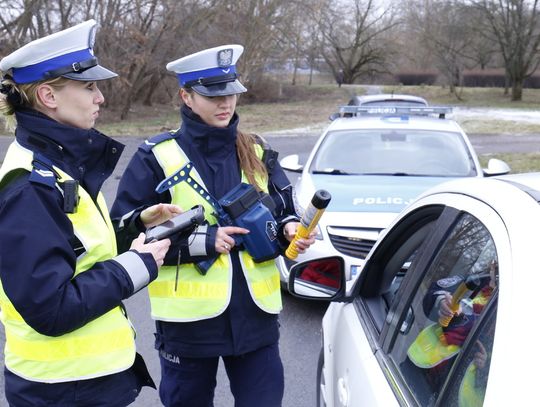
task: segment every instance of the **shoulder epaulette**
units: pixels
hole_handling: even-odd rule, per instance
[[[32,163],[32,169],[31,173],[29,177],[29,181],[35,183],[45,185],[51,188],[55,188],[55,186],[59,177],[57,173],[54,170],[53,165],[51,161],[45,157],[39,154],[35,154],[34,159]]]
[[[57,181],[61,178],[59,173],[54,169],[53,164],[49,159],[39,154],[35,153],[32,163],[32,170],[29,177],[29,182],[45,185],[51,188],[57,188],[61,193],[63,197],[63,209],[65,213],[75,213],[79,202],[78,187],[78,181],[71,179],[66,180],[62,182]]]
[[[262,160],[265,165],[269,175],[271,175],[276,164],[278,159],[278,152],[272,149],[269,144],[262,136],[255,134],[252,135],[256,141],[263,149],[263,153]]]
[[[148,139],[143,143],[139,146],[140,149],[147,152],[150,152],[154,146],[164,141],[174,138],[176,131],[168,131],[154,136]]]

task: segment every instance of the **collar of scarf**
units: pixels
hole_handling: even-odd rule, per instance
[[[194,144],[202,153],[214,155],[222,157],[227,155],[236,150],[237,127],[239,122],[238,116],[235,112],[228,126],[223,128],[211,126],[203,122],[201,118],[188,107],[184,105],[181,110],[182,124],[181,132],[190,138],[190,142]]]

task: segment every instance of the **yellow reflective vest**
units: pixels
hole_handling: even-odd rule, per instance
[[[433,323],[422,330],[408,349],[407,353],[411,361],[417,366],[425,369],[434,367],[442,362],[451,358],[457,354],[461,348],[460,346],[446,343],[442,327],[437,323]]]
[[[441,326],[437,323],[433,323],[424,328],[418,335],[408,349],[407,353],[411,361],[417,366],[421,368],[431,368],[446,360],[450,359],[456,355],[460,350],[461,346],[454,344],[450,344],[446,343],[444,332]],[[478,305],[483,308],[489,301],[491,296],[491,289],[486,292],[480,291],[472,301],[473,305]]]
[[[477,386],[476,380],[476,376],[478,373],[478,368],[472,361],[467,368],[460,385],[459,394],[459,407],[481,407],[483,404],[486,389],[484,385]]]
[[[6,338],[5,353],[5,364],[8,369],[19,376],[29,380],[48,383],[62,382],[99,377],[123,371],[132,366],[135,358],[134,332],[129,321],[119,306],[78,329],[58,337],[52,337],[40,334],[28,325],[14,307],[0,284],[0,297],[1,319],[5,327]],[[116,239],[105,202],[101,194],[98,197],[98,207],[84,189],[79,187],[80,200],[76,213],[66,214],[73,224],[74,232],[84,246],[86,253],[78,258],[74,275],[85,272],[97,262],[109,259],[117,255]],[[0,172],[0,182],[8,172],[17,169],[32,171],[33,153],[14,142],[9,148]],[[62,182],[72,177],[55,167],[60,177],[57,181]]]
[[[158,320],[180,322],[194,321],[212,318],[224,312],[230,302],[232,275],[232,267],[230,255],[221,254],[205,275],[201,275],[191,263],[180,265],[176,283],[176,266],[162,266],[157,277],[148,287],[151,305],[152,318]],[[240,260],[250,293],[255,303],[264,311],[277,314],[282,309],[279,274],[274,259],[256,264],[246,250],[241,250]],[[174,139],[168,139],[155,145],[152,150],[166,177],[173,174],[190,161]],[[205,216],[210,225],[216,224],[216,219],[211,215],[214,210],[201,194],[185,182],[180,182],[171,188],[172,203],[186,210],[200,203],[205,209]],[[194,181],[207,190],[197,170],[193,167],[190,173]],[[256,182],[267,192],[267,181],[259,178]],[[255,145],[258,156],[262,158],[263,150],[259,145]],[[243,172],[241,181],[248,182]]]

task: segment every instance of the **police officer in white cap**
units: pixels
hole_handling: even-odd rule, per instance
[[[298,224],[293,202],[291,185],[279,164],[275,153],[257,136],[238,131],[239,116],[235,111],[238,95],[246,90],[237,77],[236,64],[244,49],[241,45],[224,45],[199,52],[168,63],[167,69],[176,73],[180,86],[182,124],[180,130],[163,133],[147,140],[136,152],[120,182],[117,197],[110,213],[114,223],[137,234],[138,212],[147,204],[172,203],[186,209],[198,204],[204,205],[208,223],[191,236],[173,240],[157,280],[149,285],[152,316],[156,321],[156,348],[159,352],[161,367],[160,399],[165,406],[212,407],[219,357],[223,359],[237,407],[275,407],[281,405],[284,386],[283,369],[278,350],[279,331],[278,315],[282,307],[279,274],[273,259],[256,263],[244,248],[237,245],[234,236],[249,233],[248,229],[220,224],[212,214],[216,210],[207,202],[207,196],[219,199],[243,181],[270,195],[279,227],[278,238],[284,250],[294,236]],[[190,162],[189,179],[182,180],[174,174],[185,167]],[[297,246],[302,253],[315,240],[311,237],[299,241]],[[158,187],[166,177],[170,177],[172,186],[164,191]]]
[[[96,83],[117,75],[99,65],[93,50],[96,22],[91,20],[29,43],[1,60],[0,110],[15,131],[16,140],[9,147],[0,170],[0,280],[0,304],[6,335],[5,360],[5,392],[10,406],[125,406],[133,402],[143,386],[154,386],[141,357],[136,353],[133,330],[121,302],[154,279],[170,244],[168,240],[144,244],[144,234],[134,240],[129,251],[118,256],[115,235],[100,189],[104,181],[112,173],[124,146],[92,128],[104,99]],[[140,218],[146,226],[162,221],[179,211],[179,207],[163,205],[147,210]]]

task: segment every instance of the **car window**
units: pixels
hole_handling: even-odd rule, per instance
[[[390,322],[388,318],[396,314],[396,307],[400,302],[397,293],[409,273],[414,271],[419,258],[419,253],[422,249],[423,242],[429,239],[434,230],[443,229],[440,225],[439,218],[444,208],[440,205],[426,206],[411,213],[392,229],[392,234],[382,239],[380,244],[375,250],[364,271],[360,274],[359,295],[358,299],[363,302],[378,333],[382,332],[385,324]]]
[[[467,347],[469,337],[473,335],[486,307],[495,296],[498,278],[498,262],[496,250],[492,237],[481,222],[470,214],[462,214],[430,264],[416,289],[412,290],[410,305],[406,310],[406,316],[397,331],[397,335],[389,353],[391,359],[400,372],[403,379],[420,405],[429,406],[434,404],[454,362],[458,357],[462,349]]]
[[[415,130],[362,130],[355,129],[329,132],[321,144],[310,167],[310,172],[332,172],[336,173],[393,175],[397,174],[408,175],[449,176],[468,176],[475,175],[471,157],[460,133],[454,132],[425,131]]]

